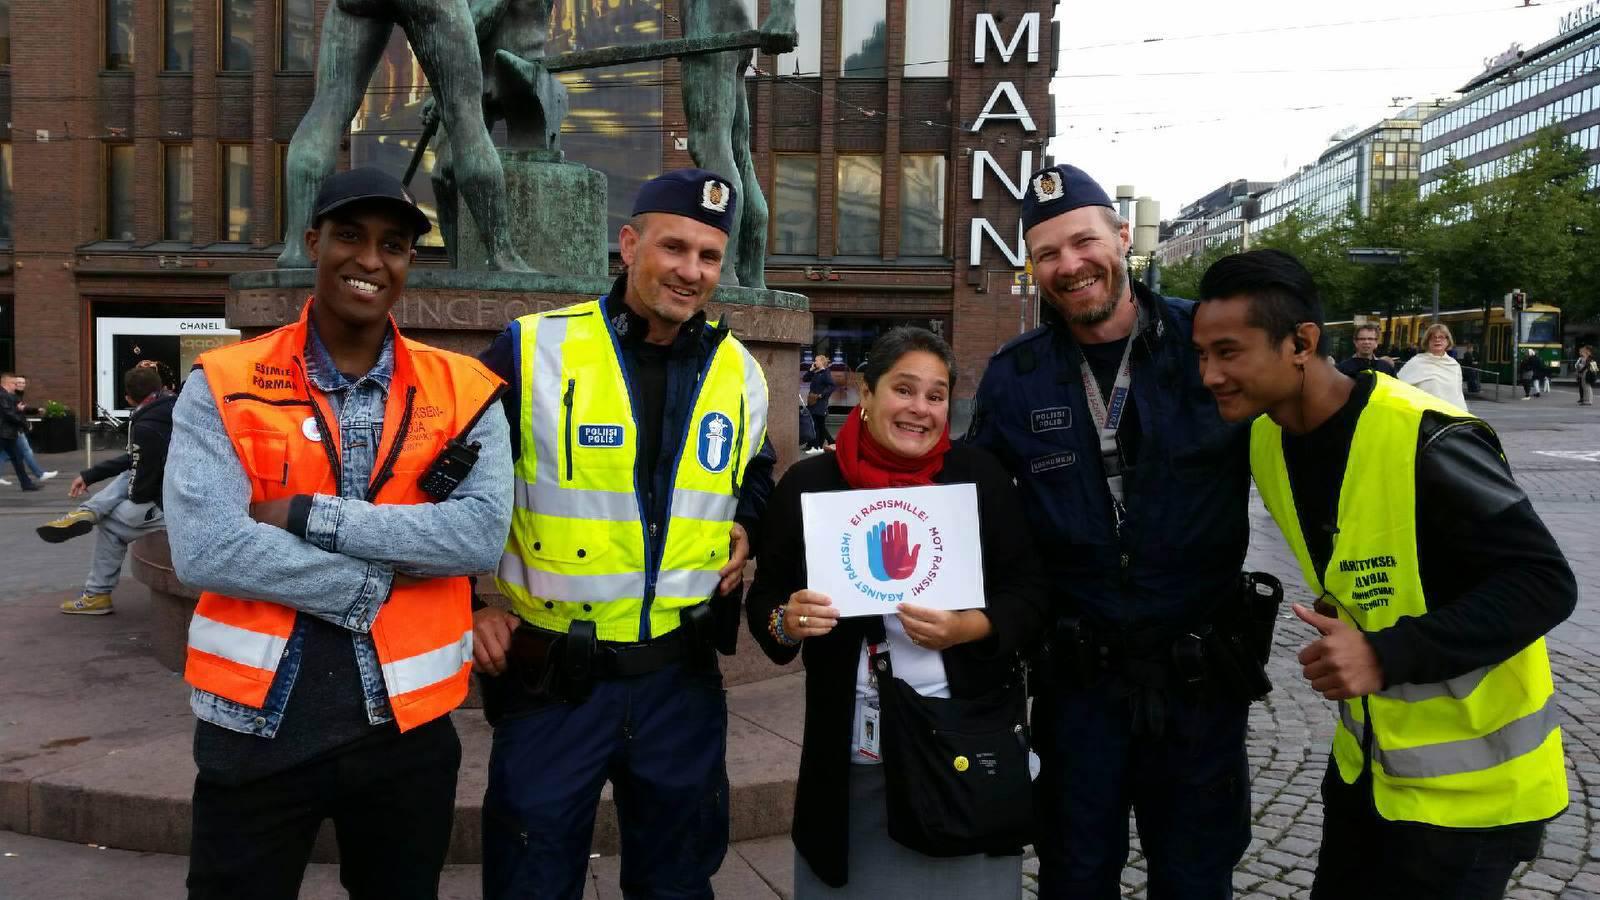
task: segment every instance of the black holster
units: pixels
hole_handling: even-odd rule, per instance
[[[513,632],[504,675],[481,676],[485,713],[491,725],[510,718],[534,712],[556,703],[580,703],[587,700],[597,680],[643,675],[677,662],[693,670],[716,670],[716,613],[708,602],[681,611],[679,629],[651,642],[639,644],[601,643],[598,639],[595,622],[575,619],[563,635],[524,623]]]
[[[1256,572],[1241,573],[1237,596],[1220,608],[1213,624],[1201,634],[1186,636],[1198,640],[1207,672],[1223,695],[1251,702],[1265,698],[1272,686],[1265,669],[1272,648],[1272,639],[1283,594],[1281,582],[1271,574]]]
[[[1079,616],[1061,616],[1030,663],[1039,684],[1059,683],[1064,685],[1081,686],[1090,683],[1104,668],[1106,657],[1103,645],[1096,638],[1091,623]]]

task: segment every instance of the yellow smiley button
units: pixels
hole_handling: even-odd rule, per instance
[[[968,770],[969,766],[969,760],[964,756],[957,756],[953,762],[954,767],[957,772],[964,772]]]

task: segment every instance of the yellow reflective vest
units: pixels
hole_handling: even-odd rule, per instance
[[[729,535],[747,462],[761,448],[766,430],[767,385],[759,363],[732,334],[722,338],[701,375],[675,466],[665,535],[653,538],[635,477],[638,428],[617,344],[599,300],[519,319],[520,455],[515,467],[517,491],[510,534],[496,580],[520,617],[539,627],[565,633],[573,620],[593,620],[600,641],[632,642],[658,637],[678,628],[681,609],[707,601],[717,587],[719,569],[727,562]]]
[[[1364,770],[1368,734],[1375,806],[1384,819],[1456,828],[1482,828],[1549,819],[1566,808],[1568,797],[1561,738],[1545,641],[1541,638],[1507,660],[1434,684],[1395,684],[1375,694],[1340,703],[1332,752],[1342,780],[1353,784]],[[1375,388],[1356,426],[1339,498],[1332,555],[1324,572],[1317,572],[1309,555],[1294,502],[1283,453],[1281,428],[1263,415],[1252,428],[1252,473],[1266,506],[1299,561],[1309,588],[1336,608],[1340,619],[1369,634],[1390,627],[1402,618],[1428,614],[1418,563],[1414,472],[1423,413],[1431,409],[1488,428],[1455,407],[1385,375],[1374,373]]]

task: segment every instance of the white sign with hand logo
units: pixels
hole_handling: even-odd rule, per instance
[[[985,607],[976,486],[969,484],[815,493],[801,497],[809,588],[827,595],[843,617],[893,614],[900,602],[933,609],[961,610]]]

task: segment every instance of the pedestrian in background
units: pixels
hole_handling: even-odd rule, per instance
[[[1310,687],[1338,705],[1329,766],[1323,782],[1322,836],[1311,900],[1488,900],[1501,897],[1516,866],[1537,856],[1546,824],[1569,805],[1561,726],[1544,636],[1574,611],[1578,588],[1564,555],[1511,474],[1493,429],[1457,408],[1400,382],[1363,373],[1351,380],[1317,351],[1324,338],[1322,307],[1310,273],[1290,255],[1269,249],[1224,257],[1202,275],[1194,333],[1204,377],[1226,420],[1251,424],[1251,468],[1259,493],[1303,571],[1315,608],[1294,605],[1294,613],[1317,632],[1298,658]]]
[[[1533,348],[1525,348],[1523,357],[1517,362],[1517,372],[1518,380],[1524,391],[1524,401],[1538,395],[1538,391],[1541,365]]]
[[[894,675],[923,696],[972,700],[1009,688],[1017,691],[1017,714],[1023,712],[1016,654],[1035,643],[1047,616],[1037,557],[1023,519],[1020,498],[1010,476],[989,453],[971,446],[949,444],[949,406],[954,387],[953,352],[943,339],[920,328],[900,327],[882,336],[868,354],[862,401],[843,425],[834,455],[800,461],[788,471],[772,495],[756,577],[747,601],[748,628],[769,657],[782,666],[801,654],[805,667],[805,726],[792,832],[796,855],[794,898],[990,898],[1021,897],[1021,839],[1015,847],[975,847],[969,854],[941,859],[891,838],[888,824],[899,787],[876,732],[883,679],[873,677],[868,656],[888,654]],[[827,595],[808,589],[802,499],[806,493],[964,483],[976,484],[984,589],[982,608],[951,612],[901,604],[889,615],[841,618]],[[929,744],[928,734],[912,733],[883,738]]]
[[[807,404],[813,423],[813,441],[807,448],[808,455],[833,449],[834,440],[825,423],[829,412],[830,398],[836,387],[831,370],[831,357],[820,346],[815,353],[812,368],[809,373]]]
[[[1354,354],[1338,365],[1340,371],[1352,376],[1359,371],[1374,370],[1390,376],[1395,375],[1396,370],[1392,363],[1376,356],[1380,330],[1378,326],[1373,324],[1363,324],[1356,328],[1354,338]]]
[[[25,492],[41,490],[40,486],[34,483],[25,461],[25,457],[18,440],[28,427],[27,420],[20,402],[12,390],[16,376],[12,373],[4,373],[0,378],[0,451],[9,457],[17,477],[20,489]]]
[[[1423,340],[1425,351],[1415,356],[1402,367],[1396,377],[1448,403],[1465,413],[1466,403],[1462,388],[1461,365],[1448,354],[1454,341],[1451,332],[1443,323],[1435,323],[1426,329]]]
[[[44,470],[36,459],[28,437],[29,425],[22,429],[17,436],[17,443],[22,453],[24,464],[36,482],[43,482],[55,478],[59,473],[55,470]],[[22,402],[27,385],[27,377],[20,375],[11,375],[11,392],[18,402],[18,409],[25,416],[41,416],[45,410],[41,407],[27,405]],[[0,449],[0,465],[10,457],[8,452]],[[0,485],[11,485],[10,480],[0,478]]]
[[[1481,392],[1481,376],[1480,367],[1481,363],[1473,343],[1461,344],[1461,353],[1459,360],[1466,386],[1466,392],[1470,394],[1477,394]]]
[[[113,612],[112,593],[119,579],[128,545],[141,537],[165,529],[162,499],[165,467],[172,430],[172,410],[177,397],[165,388],[158,370],[140,365],[128,370],[123,377],[124,397],[131,410],[127,453],[86,468],[69,487],[69,497],[83,497],[89,485],[110,478],[112,482],[74,510],[35,529],[42,539],[53,544],[93,531],[98,535],[89,573],[81,595],[60,605],[61,613],[77,615],[103,615]]]
[[[1574,371],[1579,393],[1579,405],[1592,406],[1595,385],[1600,384],[1600,362],[1595,359],[1592,348],[1585,344],[1580,349],[1574,364]]]

